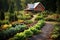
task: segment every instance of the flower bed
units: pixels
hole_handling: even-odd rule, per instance
[[[17,25],[14,27],[12,27],[8,29],[0,31],[0,40],[5,40],[11,37],[12,36],[13,36],[17,33],[25,30],[26,29],[26,25]]]
[[[31,27],[23,32],[19,33],[18,33],[12,38],[8,40],[26,40],[26,38],[28,38],[41,32],[41,29],[45,22],[43,20],[39,20],[37,24],[32,27]]]

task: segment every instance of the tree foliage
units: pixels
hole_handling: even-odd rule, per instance
[[[45,7],[45,9],[49,11],[56,12],[57,9],[57,13],[60,13],[60,0],[0,0],[0,20],[3,20],[4,18],[4,12],[8,11],[8,9],[11,14],[11,12],[14,13],[14,11],[19,11],[23,9],[25,9],[26,5],[29,3],[41,2]]]
[[[57,6],[57,13],[59,13],[60,15],[60,0],[57,0],[56,4]]]

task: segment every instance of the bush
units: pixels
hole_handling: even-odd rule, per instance
[[[9,21],[7,20],[5,20],[1,23],[5,24],[9,24]]]
[[[37,16],[35,20],[40,20],[44,18],[40,16]]]
[[[41,14],[46,15],[50,14],[50,12],[48,11],[43,11],[45,12],[41,12]]]
[[[30,24],[34,22],[31,20],[25,20],[25,24]]]
[[[9,21],[7,20],[2,20],[4,21],[0,20],[0,26],[4,24],[9,24]]]
[[[58,18],[57,21],[60,22],[60,18]]]
[[[27,20],[31,18],[31,15],[27,14],[23,14],[23,15],[18,16],[18,19],[23,20]]]
[[[17,33],[14,38],[14,40],[26,40],[25,37],[26,39],[26,35],[23,33]]]
[[[29,29],[33,32],[34,35],[40,33],[40,30],[37,29],[33,27]]]
[[[52,33],[51,38],[56,39],[60,36],[60,25],[55,25],[54,29]]]
[[[42,26],[36,25],[34,27],[39,30],[40,29],[42,29],[40,27]]]
[[[23,20],[18,20],[19,23],[23,23],[25,21]]]
[[[47,18],[44,20],[49,21],[57,21],[55,19],[51,18]]]
[[[44,16],[40,14],[38,14],[38,15],[35,19],[35,20],[39,20],[44,19]]]
[[[34,33],[30,30],[25,30],[24,32],[26,36],[27,37],[31,37],[33,34]]]
[[[22,31],[26,29],[26,25],[16,25],[15,27],[16,31]]]
[[[14,14],[10,14],[9,19],[9,21],[17,21],[18,20],[16,15]]]
[[[7,39],[12,36],[16,34],[18,32],[24,31],[26,27],[26,25],[17,25],[14,27],[12,27],[8,29],[4,30],[3,29],[0,33],[0,38],[1,40],[6,39]]]
[[[60,22],[60,18],[52,19],[54,18],[45,18],[46,21],[55,21]]]
[[[8,29],[12,27],[13,26],[9,25],[5,24],[6,25],[3,25],[2,29],[5,30],[3,29]]]
[[[44,20],[39,20],[38,22],[34,27],[39,30],[42,28],[42,25],[43,27],[45,23]]]

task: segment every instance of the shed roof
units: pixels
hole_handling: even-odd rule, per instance
[[[28,9],[34,8],[41,2],[39,2],[32,4],[28,4]]]
[[[41,2],[37,2],[32,4],[27,4],[27,8],[24,10],[34,10],[40,3]],[[43,7],[44,7],[44,6],[43,5]]]
[[[34,9],[39,3],[41,2],[36,2],[38,3],[34,3]]]

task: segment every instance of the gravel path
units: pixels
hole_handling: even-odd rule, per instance
[[[44,27],[40,30],[42,30],[42,33],[39,34],[34,36],[28,40],[53,40],[51,39],[50,39],[50,35],[53,29],[53,25],[48,23],[46,23]]]

